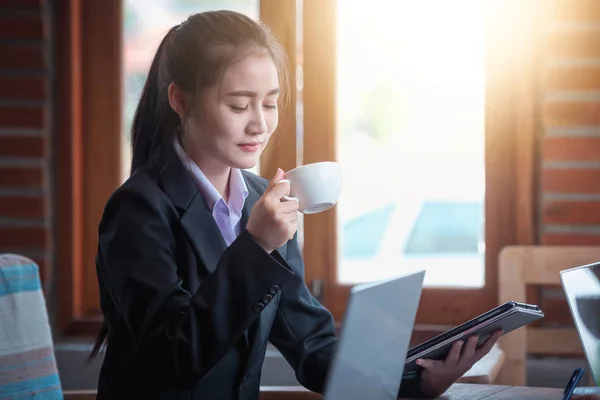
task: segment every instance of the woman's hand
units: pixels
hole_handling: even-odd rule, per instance
[[[290,194],[290,185],[289,181],[282,181],[284,174],[282,170],[278,169],[275,175],[269,184],[262,197],[256,202],[251,211],[246,228],[257,243],[268,253],[269,253],[282,246],[288,241],[292,239],[297,229],[297,212],[299,208],[299,203],[293,200],[281,202],[282,198]]]
[[[424,369],[421,372],[421,389],[426,396],[437,397],[443,394],[453,383],[467,372],[471,367],[488,353],[501,335],[503,331],[499,330],[490,335],[478,350],[477,347],[478,336],[471,336],[464,345],[461,341],[454,343],[445,360],[418,359],[416,363]]]

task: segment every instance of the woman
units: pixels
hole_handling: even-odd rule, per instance
[[[266,27],[239,13],[223,11],[197,14],[170,30],[158,48],[141,96],[132,127],[133,152],[132,175],[109,199],[100,224],[97,269],[105,325],[93,353],[106,341],[107,349],[99,380],[98,398],[191,399],[258,399],[261,370],[268,341],[276,345],[294,369],[298,380],[311,391],[322,392],[336,338],[333,320],[329,312],[311,296],[304,283],[304,268],[296,237],[298,202],[279,200],[291,190],[279,169],[270,182],[243,170],[254,167],[278,124],[278,107],[286,103],[288,70],[283,49]],[[439,395],[490,349],[498,335],[493,336],[477,351],[474,340],[468,340],[463,351],[457,343],[445,361],[421,360],[423,371],[419,379],[402,382],[401,395]]]

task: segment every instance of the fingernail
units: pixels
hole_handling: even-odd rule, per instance
[[[462,340],[458,342],[458,345],[462,347],[464,343]]]
[[[417,365],[422,366],[423,363],[421,359],[418,359],[416,362]]]

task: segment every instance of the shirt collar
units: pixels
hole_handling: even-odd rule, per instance
[[[241,170],[232,167],[229,182],[229,204],[227,205],[220,194],[200,169],[183,148],[177,139],[174,139],[174,145],[177,155],[182,163],[190,173],[195,185],[207,204],[212,214],[217,203],[221,202],[235,212],[240,215],[249,192]]]

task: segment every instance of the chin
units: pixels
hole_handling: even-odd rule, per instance
[[[255,167],[258,163],[263,152],[264,148],[256,152],[251,153],[236,149],[233,151],[228,152],[223,154],[222,160],[225,164],[238,169],[250,169]]]
[[[232,159],[231,165],[235,168],[240,169],[250,169],[256,166],[258,162],[258,157],[253,156],[251,157],[239,157],[236,159]]]

